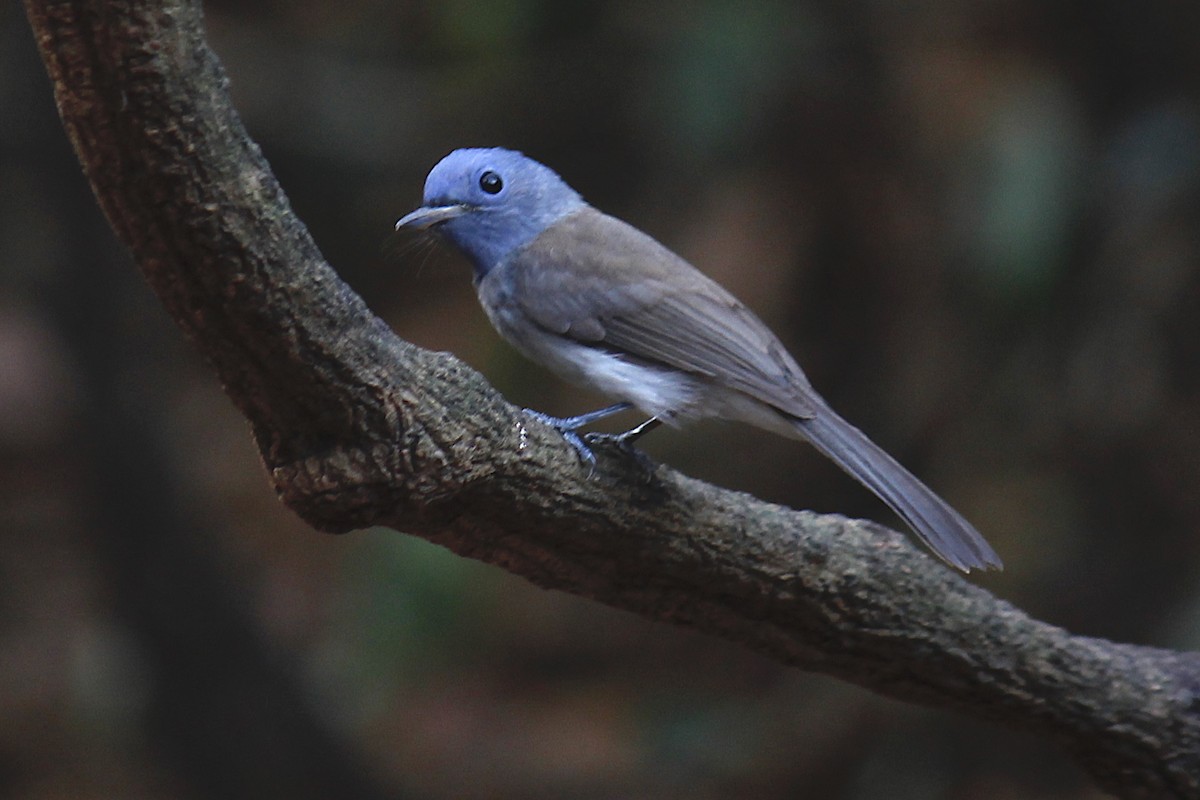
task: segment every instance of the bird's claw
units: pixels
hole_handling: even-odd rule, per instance
[[[618,434],[593,432],[585,434],[583,438],[587,445],[599,444],[603,446],[612,446],[631,459],[647,474],[653,474],[656,468],[655,463],[642,451],[634,445],[638,435],[630,435],[633,430]]]
[[[575,450],[580,459],[589,466],[589,476],[594,471],[597,459],[586,440],[588,436],[581,437],[575,430],[559,428],[556,428],[562,436]]]
[[[645,472],[652,474],[655,468],[653,462],[641,451],[634,447],[634,442],[645,433],[658,425],[658,420],[652,418],[632,429],[621,434],[597,433],[588,433],[581,436],[578,432],[581,428],[605,417],[631,408],[630,403],[620,403],[591,413],[565,418],[556,417],[531,409],[523,409],[525,414],[554,428],[573,447],[580,458],[589,468],[589,477],[594,473],[597,460],[590,444],[595,443],[613,446],[634,459]]]
[[[610,413],[614,413],[625,409],[614,406],[600,411],[578,416],[562,418],[553,416],[528,408],[522,409],[525,414],[555,429],[575,450],[580,459],[589,466],[589,475],[594,471],[596,460],[595,454],[577,431],[582,427]]]

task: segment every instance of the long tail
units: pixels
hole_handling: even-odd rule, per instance
[[[976,529],[930,489],[857,429],[821,401],[814,417],[795,421],[796,429],[819,450],[874,493],[906,522],[933,552],[950,564],[966,572],[972,569],[1003,569],[1002,561]]]

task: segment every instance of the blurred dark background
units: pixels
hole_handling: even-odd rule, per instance
[[[388,239],[393,220],[419,203],[424,173],[453,147],[497,144],[521,149],[553,167],[596,205],[649,231],[740,295],[779,333],[830,401],[946,496],[987,534],[1009,569],[976,580],[1033,614],[1079,633],[1179,649],[1200,647],[1200,6],[1189,1],[696,2],[225,2],[208,4],[209,28],[244,118],[329,260],[406,339],[453,352],[484,372],[513,402],[565,415],[597,403],[526,364],[493,334],[474,300],[465,262],[442,249]],[[833,680],[785,669],[732,646],[552,592],[388,530],[329,537],[310,531],[274,500],[245,426],[138,276],[99,214],[63,133],[20,6],[4,5],[0,26],[0,796],[15,798],[913,798],[1096,798],[1086,779],[1051,743],[966,718],[890,701]],[[745,428],[715,424],[653,434],[646,450],[685,472],[780,503],[895,522],[876,501],[808,448]]]

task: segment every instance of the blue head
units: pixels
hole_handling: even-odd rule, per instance
[[[549,226],[585,205],[581,197],[550,169],[518,152],[499,148],[456,149],[440,161],[430,172],[425,182],[423,206],[397,221],[396,228],[433,229],[445,236],[471,259],[479,279],[514,252],[530,242]]]

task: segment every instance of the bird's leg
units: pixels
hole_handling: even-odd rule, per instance
[[[660,426],[663,422],[656,417],[651,417],[628,431],[619,434],[599,433],[587,433],[584,438],[589,442],[602,442],[614,444],[624,450],[630,451],[634,443],[645,434]]]
[[[662,425],[662,421],[656,417],[651,417],[630,430],[623,433],[618,436],[618,441],[624,446],[628,446],[633,444],[637,440],[647,433]]]
[[[635,459],[643,470],[649,474],[653,474],[655,467],[653,463],[646,454],[634,447],[634,443],[641,437],[662,424],[661,420],[656,417],[651,417],[633,428],[620,434],[594,433],[587,433],[584,438],[588,444],[598,443],[611,443],[623,452]]]
[[[581,428],[612,415],[632,408],[632,404],[624,401],[599,410],[576,416],[563,418],[551,416],[528,408],[523,409],[524,413],[556,429],[574,448],[583,461],[594,467],[596,460],[594,453],[577,431]]]

